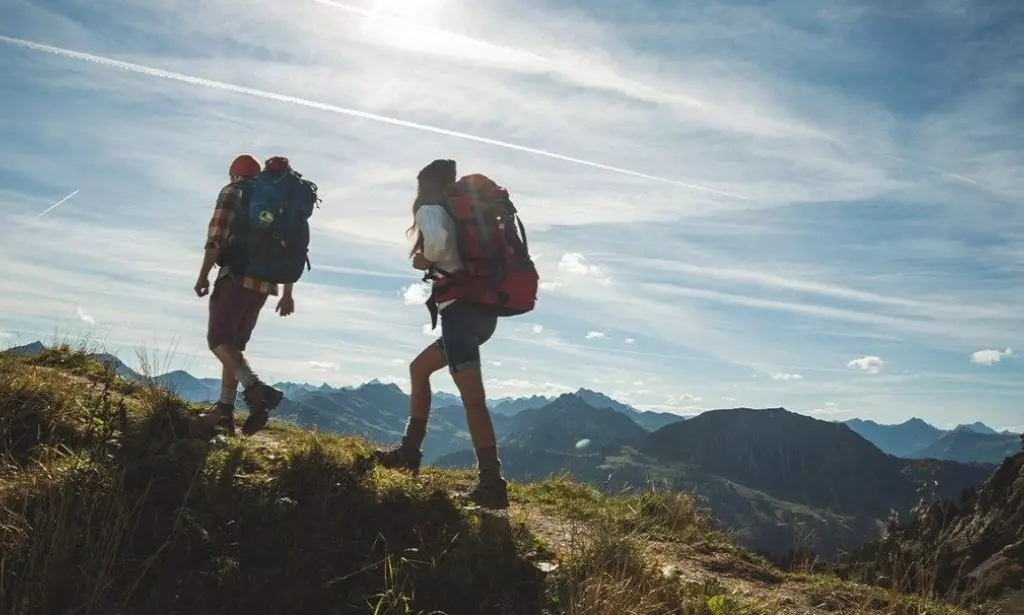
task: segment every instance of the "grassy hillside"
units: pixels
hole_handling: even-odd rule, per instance
[[[323,435],[276,423],[253,438],[209,439],[194,426],[196,409],[165,392],[118,379],[81,352],[66,347],[50,349],[35,357],[0,357],[0,612],[13,615],[56,613],[543,613],[754,615],[811,613],[953,615],[962,611],[916,598],[842,582],[823,575],[783,572],[739,548],[684,496],[656,489],[621,498],[563,479],[511,486],[513,506],[508,516],[466,509],[449,492],[470,482],[469,473],[428,468],[418,479],[368,464],[368,444],[362,439]]]

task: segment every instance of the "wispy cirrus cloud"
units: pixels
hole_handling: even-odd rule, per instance
[[[527,228],[542,280],[537,312],[503,321],[485,350],[494,394],[572,389],[598,378],[640,406],[657,407],[684,390],[705,400],[725,397],[813,412],[827,399],[852,414],[891,418],[915,414],[952,422],[963,407],[993,423],[1012,424],[1023,382],[1003,353],[1023,339],[1024,224],[1015,207],[1024,193],[1018,80],[1024,65],[1012,28],[1016,8],[933,5],[916,12],[829,2],[810,12],[763,6],[580,3],[438,2],[427,12],[407,3],[321,0],[281,6],[187,0],[173,6],[136,2],[68,9],[34,0],[19,0],[6,10],[0,43],[5,108],[20,120],[0,126],[0,150],[5,154],[0,211],[10,222],[0,249],[10,273],[0,280],[0,328],[20,334],[90,326],[66,306],[78,305],[121,346],[180,336],[183,356],[205,356],[205,304],[191,293],[212,201],[236,152],[285,153],[322,188],[323,206],[313,217],[312,270],[295,289],[299,312],[285,320],[266,310],[250,348],[260,370],[296,381],[311,371],[310,361],[339,366],[325,374],[340,381],[391,373],[439,333],[424,330],[423,286],[405,258],[414,172],[438,155],[456,158],[463,172],[485,171],[510,188]],[[901,45],[874,45],[895,22],[914,23],[914,48],[934,49],[935,68],[922,65]],[[977,370],[963,359],[978,354],[997,369]],[[39,217],[59,196],[75,193],[74,200]]]

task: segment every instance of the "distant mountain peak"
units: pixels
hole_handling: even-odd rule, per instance
[[[573,393],[567,393],[562,395],[572,395],[595,407],[610,407],[614,409],[631,413],[638,413],[639,411],[630,405],[619,401],[603,393],[582,387]]]
[[[46,346],[39,340],[22,346],[10,347],[2,352],[10,355],[33,356],[41,354],[46,350]]]
[[[961,430],[961,428],[977,433],[991,435],[997,434],[998,432],[980,421],[978,421],[971,423],[958,425],[954,431]]]
[[[917,417],[912,417],[902,424],[908,426],[923,427],[935,427],[923,419]]]
[[[394,382],[388,383],[384,383],[375,377],[374,379],[361,385],[355,390],[358,392],[377,389],[386,389],[395,392],[404,394],[401,388]]]

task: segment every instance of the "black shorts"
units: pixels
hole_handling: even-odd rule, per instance
[[[480,367],[480,346],[490,339],[496,329],[497,317],[483,311],[471,303],[457,300],[440,311],[441,337],[434,343],[446,360],[451,374],[462,370]]]

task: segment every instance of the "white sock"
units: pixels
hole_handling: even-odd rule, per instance
[[[236,397],[236,391],[237,387],[227,387],[222,385],[220,389],[220,394],[219,401],[222,405],[233,406],[235,405]]]
[[[241,366],[236,369],[236,378],[246,390],[258,382],[258,378],[251,369],[247,363],[243,362]]]

